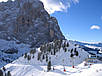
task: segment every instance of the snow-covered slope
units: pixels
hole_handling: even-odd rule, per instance
[[[13,76],[36,76],[34,75],[39,76],[52,76],[52,75],[56,76],[60,76],[67,75],[73,73],[74,75],[74,72],[78,72],[77,70],[79,69],[73,69],[75,70],[68,72],[70,73],[64,73],[63,70],[63,66],[67,66],[65,67],[69,68],[68,71],[70,70],[72,65],[79,66],[77,65],[81,63],[86,59],[86,57],[87,59],[89,54],[87,52],[80,48],[78,48],[78,46],[73,43],[69,41],[56,40],[56,41],[46,44],[42,45],[40,48],[31,50],[30,53],[24,53],[26,54],[22,57],[21,57],[13,62],[5,66],[6,70],[7,69],[6,71],[10,71],[12,75]],[[49,61],[51,61],[51,66],[55,68],[55,71],[53,71],[47,72],[47,66]]]
[[[24,44],[20,43],[22,44],[17,44],[17,42],[13,41],[8,41],[1,39],[0,40],[0,68],[5,65],[13,61],[19,57],[23,55],[21,54],[23,54],[29,51],[30,49],[30,47],[29,49],[30,45]]]
[[[31,60],[28,61],[27,56],[25,59],[25,55],[22,57],[21,57],[13,62],[14,64],[15,62],[19,64],[19,63],[22,64],[20,63],[27,64],[32,64],[30,65],[36,64],[43,65],[47,65],[47,63],[50,59],[52,63],[52,65],[66,65],[71,66],[73,61],[71,60],[74,60],[75,64],[76,65],[82,62],[87,58],[88,58],[89,54],[85,51],[83,49],[79,48],[72,43],[67,41],[63,41],[62,44],[59,40],[57,43],[57,40],[54,44],[53,42],[51,43],[50,43],[43,45],[39,48],[35,50],[35,49],[33,50],[37,52],[33,54],[31,53],[26,54],[30,56],[31,56]],[[75,48],[77,52],[78,50],[78,56],[75,55],[74,54]],[[73,54],[74,56],[71,58],[71,54]],[[67,48],[67,44],[68,42],[68,46]],[[61,44],[62,45],[59,44],[60,42]],[[66,47],[66,52],[65,50]],[[55,55],[54,53],[55,50]],[[65,44],[66,42],[66,46]],[[39,60],[38,58],[39,56]],[[47,60],[46,58],[47,56]]]
[[[48,67],[44,66],[38,65],[40,66],[36,65],[31,65],[17,64],[9,64],[4,67],[9,68],[6,70],[10,70],[12,75],[13,76],[102,76],[102,64],[94,64],[90,66],[84,66],[84,63],[79,64],[81,65],[75,66],[75,68],[69,67],[70,66],[65,66],[66,72],[62,71],[64,70],[64,67],[61,65],[59,65],[55,66],[55,70],[51,70],[50,72],[46,72],[46,68]]]

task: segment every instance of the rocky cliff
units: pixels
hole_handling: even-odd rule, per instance
[[[60,30],[58,23],[55,17],[51,17],[44,8],[44,7],[43,3],[38,0],[16,0],[14,1],[8,0],[8,2],[1,2],[0,5],[0,39],[11,40],[15,40],[20,42],[21,43],[31,44],[32,45],[37,47],[42,44],[48,42],[53,41],[55,39],[65,39],[65,38]]]

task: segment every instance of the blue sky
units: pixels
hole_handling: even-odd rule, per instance
[[[70,8],[67,9],[67,12],[55,12],[52,14],[51,15],[56,17],[60,26],[61,29],[63,33],[66,37],[68,39],[74,40],[87,41],[102,41],[102,0],[80,0],[78,4],[76,4],[72,3]],[[95,28],[91,29],[90,28],[94,25],[100,27],[100,29]]]

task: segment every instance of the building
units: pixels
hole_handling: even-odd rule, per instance
[[[89,56],[86,60],[87,63],[97,63],[97,56],[95,55],[89,55]]]

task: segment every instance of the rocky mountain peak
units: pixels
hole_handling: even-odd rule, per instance
[[[44,7],[43,3],[38,0],[14,0],[16,1],[4,2],[0,3],[0,6],[3,6],[1,7],[0,8],[0,22],[1,20],[0,25],[0,37],[1,39],[10,40],[16,40],[22,43],[22,42],[28,44],[32,44],[34,46],[38,46],[44,43],[52,41],[56,39],[65,39],[61,31],[60,30],[58,23],[55,17],[51,17],[48,13],[44,8]],[[10,6],[9,4],[10,2]]]

